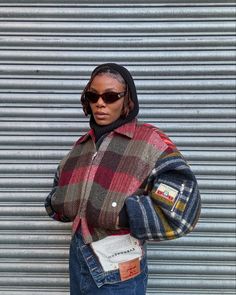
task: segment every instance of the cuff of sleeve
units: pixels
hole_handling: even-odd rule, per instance
[[[49,216],[50,217],[55,220],[57,221],[66,222],[70,222],[70,219],[62,214],[57,213],[53,208],[51,202],[51,195],[50,195],[46,198],[45,203],[45,207],[46,211]]]
[[[151,201],[149,196],[132,196],[126,199],[126,206],[129,219],[129,225],[131,234],[136,238],[145,240],[147,239],[151,240],[155,237],[153,237],[153,233],[157,233],[158,231],[155,220],[155,212],[152,211],[154,210],[152,207]]]

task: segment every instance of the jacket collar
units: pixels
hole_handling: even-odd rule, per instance
[[[132,120],[132,121],[125,124],[121,126],[116,129],[113,130],[114,133],[117,133],[125,136],[129,138],[133,138],[135,131],[137,120],[137,119]],[[95,137],[93,129],[90,129],[88,132],[79,139],[78,143],[82,143],[86,141],[90,138],[95,139]]]
[[[116,133],[126,136],[130,138],[133,138],[135,131],[136,127],[137,119],[133,119],[133,120],[121,126],[116,129],[112,130]]]

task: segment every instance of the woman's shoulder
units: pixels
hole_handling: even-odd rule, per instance
[[[164,131],[163,131],[159,128],[158,127],[151,124],[140,121],[137,121],[137,124],[136,133],[139,138],[140,136],[144,139],[145,139],[149,142],[153,143],[154,142],[160,144],[161,141],[163,145],[170,146],[174,148],[175,148],[175,145]]]
[[[140,121],[137,121],[137,132],[141,132],[145,133],[144,132],[148,134],[152,134],[153,136],[157,135],[155,136],[161,136],[159,135],[165,134],[160,128],[149,123],[144,122]]]

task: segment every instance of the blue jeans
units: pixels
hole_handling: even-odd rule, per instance
[[[76,233],[71,241],[69,262],[70,280],[70,295],[75,295],[146,295],[146,290],[148,275],[146,253],[141,261],[141,273],[135,277],[125,281],[121,281],[120,278],[119,270],[104,272],[96,256],[89,245],[85,245],[80,234],[81,233]]]

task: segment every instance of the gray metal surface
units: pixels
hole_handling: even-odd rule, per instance
[[[135,78],[141,107],[139,116],[141,120],[152,123],[166,132],[178,146],[189,162],[199,181],[203,205],[200,221],[193,233],[180,239],[158,243],[148,243],[149,272],[148,294],[189,294],[235,294],[235,139],[235,78],[236,74],[235,55],[235,1],[145,1],[137,0],[127,1],[46,1],[10,1],[0,1],[0,295],[68,295],[68,248],[70,240],[70,225],[51,221],[46,215],[43,202],[50,189],[54,172],[59,161],[67,152],[73,143],[88,127],[88,120],[84,117],[79,101],[81,92],[92,69],[99,63],[111,61],[120,63],[128,67]]]

